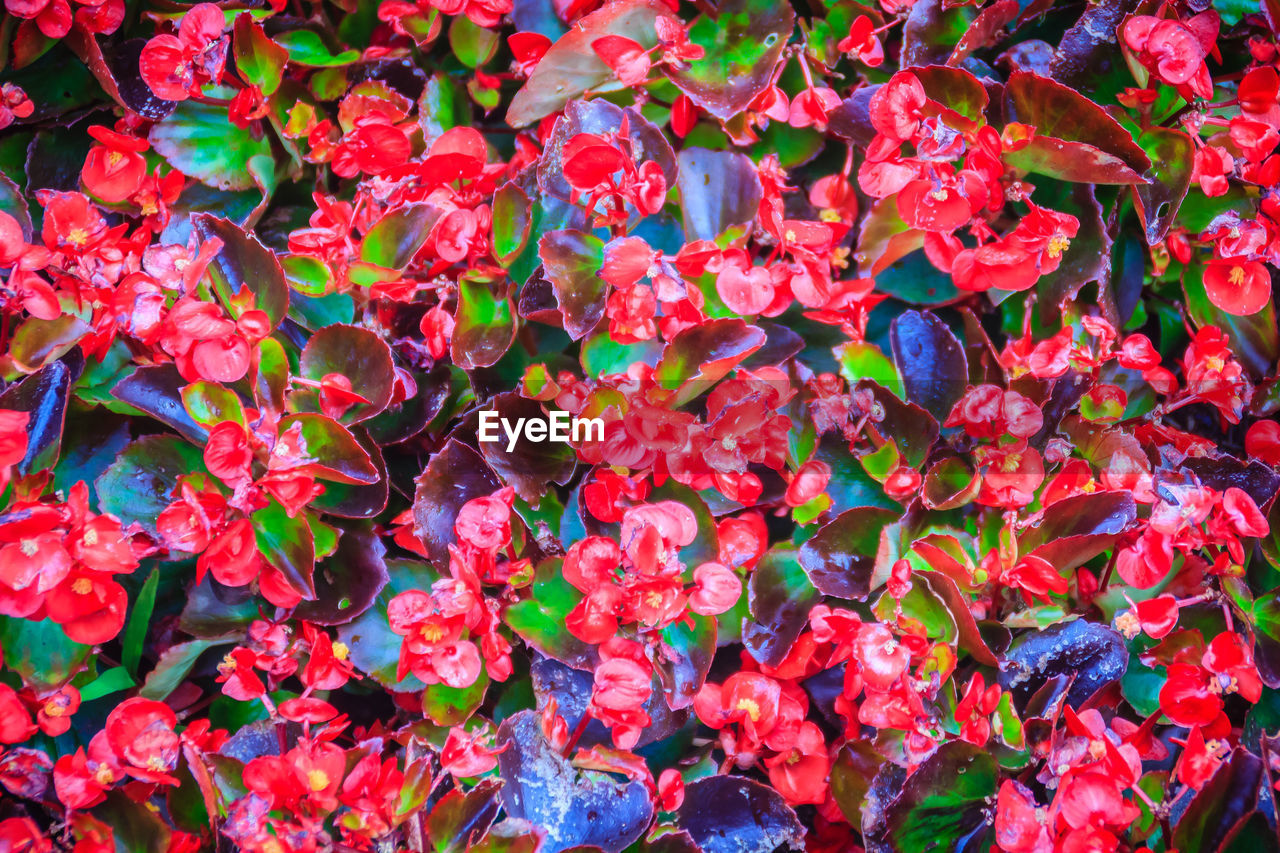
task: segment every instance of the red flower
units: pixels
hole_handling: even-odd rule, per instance
[[[1262,310],[1271,300],[1271,277],[1266,267],[1262,263],[1244,258],[1227,258],[1208,262],[1204,268],[1203,279],[1206,291],[1211,301],[1221,309],[1235,315],[1250,315]]]
[[[176,785],[177,781],[170,774],[176,767],[180,749],[179,737],[174,731],[177,721],[175,714],[168,706],[160,702],[139,697],[124,700],[108,715],[104,731],[108,744],[130,775],[143,781]]]
[[[615,744],[621,749],[630,749],[634,747],[643,728],[651,722],[643,707],[652,693],[652,675],[648,666],[636,661],[637,656],[643,662],[643,652],[637,648],[634,656],[607,657],[595,669],[590,709],[591,714],[611,729]]]
[[[99,573],[87,571],[73,571],[63,582],[49,592],[45,603],[49,617],[59,624],[69,637],[76,642],[92,645],[105,642],[117,636],[124,626],[128,601],[127,593],[118,583]]]
[[[1000,787],[997,799],[995,822],[996,841],[1000,848],[1008,853],[1051,853],[1053,846],[1047,827],[1047,810],[1038,806],[1031,792],[1022,784],[1014,780],[1005,780]]]
[[[591,42],[592,49],[609,68],[623,85],[628,87],[642,85],[647,78],[651,65],[648,53],[642,46],[633,40],[620,35],[605,35]]]
[[[139,62],[142,79],[157,97],[171,101],[180,101],[203,94],[203,85],[220,81],[224,69],[229,39],[222,36],[225,23],[222,10],[212,3],[203,3],[193,7],[183,16],[176,35],[156,35],[144,46]]]
[[[0,683],[0,743],[7,744],[21,743],[36,733],[37,727],[30,714],[15,690],[8,685]]]
[[[867,15],[859,15],[852,23],[849,34],[837,44],[837,49],[844,53],[853,54],[861,61],[871,67],[877,67],[882,64],[884,57],[883,48],[878,37],[875,33],[874,24]]]
[[[115,203],[124,201],[138,192],[147,176],[147,164],[141,153],[150,146],[146,140],[113,131],[105,127],[95,125],[89,128],[89,133],[100,143],[90,149],[81,172],[81,178],[87,190],[92,194],[106,202]]]

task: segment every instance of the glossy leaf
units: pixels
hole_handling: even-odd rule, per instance
[[[684,802],[677,811],[677,825],[689,833],[704,853],[737,853],[745,850],[772,851],[784,846],[788,849],[802,849],[804,831],[795,813],[775,790],[753,780],[734,775],[711,775],[686,785]]]
[[[249,161],[257,155],[271,156],[270,144],[266,137],[257,138],[247,129],[241,129],[227,121],[227,108],[188,100],[180,103],[172,113],[150,129],[149,138],[152,148],[176,169],[212,187],[224,190],[249,190],[255,188]]]
[[[308,340],[299,358],[299,375],[316,383],[333,374],[339,374],[351,382],[351,391],[369,401],[352,403],[340,416],[340,422],[349,425],[365,420],[384,410],[392,397],[395,381],[395,369],[389,347],[378,335],[367,329],[350,325],[332,325],[316,331]],[[296,406],[306,411],[322,411],[322,406],[314,391],[296,392],[290,397]]]
[[[290,415],[280,421],[281,433],[296,429],[306,453],[306,462],[298,468],[317,477],[342,483],[371,484],[378,482],[379,474],[369,455],[347,428],[326,416],[314,414]]]
[[[727,0],[717,6],[714,15],[705,15],[696,20],[690,30],[690,40],[704,49],[704,56],[681,67],[667,69],[667,75],[676,86],[711,115],[727,120],[744,110],[751,101],[770,84],[774,69],[793,31],[795,14],[788,4],[771,3],[766,0]]]
[[[61,449],[71,386],[75,379],[72,364],[64,360],[49,363],[35,373],[10,386],[0,396],[0,409],[28,412],[26,431],[27,446],[25,454],[15,467],[17,472],[24,475],[52,468],[58,461]]]
[[[160,435],[144,436],[130,443],[95,482],[101,510],[115,514],[126,527],[135,522],[154,536],[156,519],[171,501],[180,476],[204,470],[200,449],[177,437]]]
[[[590,669],[596,659],[596,649],[580,641],[565,629],[565,619],[582,598],[582,594],[559,575],[561,562],[558,558],[542,562],[537,568],[530,596],[510,605],[504,613],[504,621],[514,632],[540,653],[575,668]]]
[[[940,422],[946,419],[955,403],[962,397],[968,386],[968,367],[963,347],[945,323],[929,312],[906,311],[899,315],[891,325],[890,338],[895,366],[903,380],[907,398],[927,410]]]
[[[507,814],[518,819],[527,819],[547,831],[541,851],[557,853],[582,844],[593,845],[609,853],[619,853],[640,836],[652,818],[652,804],[642,782],[618,782],[608,775],[591,771],[578,771],[543,739],[536,712],[523,711],[503,721],[499,729],[498,744],[507,746],[498,758],[500,775],[504,783],[500,793]]]
[[[990,755],[984,750],[962,741],[953,741],[944,744],[909,776],[901,793],[887,811],[888,841],[896,849],[924,850],[933,847],[944,849],[960,849],[961,842],[991,823],[986,807],[988,799],[996,795],[997,769]]]
[[[479,443],[481,455],[501,481],[515,487],[518,495],[531,503],[536,502],[555,484],[565,485],[578,465],[572,446],[558,441],[533,441],[522,431],[513,449],[508,450],[509,441],[505,433],[497,429],[501,434],[500,441]],[[548,421],[548,415],[539,403],[511,392],[492,397],[485,409],[513,423],[522,418],[528,421]]]
[[[871,590],[871,581],[885,528],[897,520],[900,514],[892,510],[874,507],[861,507],[846,511],[825,525],[801,547],[798,558],[811,583],[822,593],[842,598],[864,600]]]
[[[215,238],[222,241],[222,248],[207,269],[206,273],[219,297],[233,317],[239,317],[248,309],[259,309],[266,313],[273,327],[283,319],[288,310],[289,290],[279,260],[257,238],[229,220],[216,218],[207,214],[198,214],[192,218],[192,226],[203,242]]]
[[[610,0],[600,8],[581,19],[547,51],[528,80],[513,99],[506,115],[507,122],[514,127],[521,127],[559,111],[571,100],[614,79],[612,71],[590,47],[595,40],[607,35],[617,35],[632,39],[648,49],[657,43],[654,22],[658,16],[670,16],[669,8],[658,0]]]
[[[757,660],[770,666],[777,666],[789,652],[794,641],[806,627],[810,610],[820,599],[820,593],[811,582],[795,551],[774,548],[762,557],[751,576],[748,585],[750,619],[743,622],[743,643]]]
[[[349,647],[350,660],[362,672],[367,674],[382,686],[400,692],[421,691],[426,686],[412,674],[407,674],[403,681],[397,681],[396,674],[403,638],[390,630],[386,608],[390,600],[400,593],[410,590],[429,590],[440,575],[426,563],[412,560],[393,559],[386,561],[387,582],[375,597],[373,604],[355,619],[337,628],[338,638]]]
[[[302,602],[295,611],[298,617],[316,624],[331,626],[348,623],[369,609],[378,594],[388,582],[389,577],[384,559],[386,548],[372,529],[367,525],[350,524],[341,530],[336,552],[318,563],[314,575],[316,599]]]
[[[1106,626],[1083,619],[1056,623],[1043,631],[1021,635],[1009,650],[999,676],[1000,686],[1014,693],[1015,703],[1021,706],[1038,690],[1049,681],[1060,676],[1073,677],[1066,699],[1076,707],[1099,689],[1120,679],[1125,671],[1129,656],[1121,636]]]
[[[684,148],[677,155],[681,212],[686,241],[713,240],[729,228],[747,226],[756,216],[762,194],[762,186],[754,164],[746,155],[736,152],[695,148]]]
[[[418,480],[413,503],[414,533],[424,544],[430,559],[438,566],[447,566],[449,560],[448,545],[456,541],[453,528],[459,510],[469,500],[491,494],[500,487],[499,482],[480,454],[455,438],[451,438],[428,462]]]
[[[436,853],[466,853],[486,832],[498,815],[500,807],[499,797],[501,782],[496,780],[484,780],[469,791],[455,790],[448,793],[435,805],[426,821],[426,832]]]
[[[292,588],[307,600],[315,600],[316,592],[313,577],[316,559],[314,534],[303,513],[291,518],[283,506],[272,498],[266,507],[255,512],[250,516],[253,522],[256,542],[262,557],[279,571]]]
[[[203,443],[208,435],[206,425],[196,421],[184,406],[183,389],[187,384],[175,366],[170,364],[137,367],[111,389],[111,395],[171,427],[184,437],[193,442]]]
[[[1153,126],[1142,132],[1136,140],[1151,159],[1150,183],[1135,186],[1135,190],[1148,244],[1155,245],[1164,238],[1174,221],[1191,184],[1194,158],[1194,146],[1190,137],[1180,130]]]
[[[598,237],[578,231],[558,230],[544,234],[539,240],[539,256],[543,263],[546,277],[551,284],[563,321],[564,328],[572,340],[579,340],[595,328],[604,316],[608,285],[599,274],[604,262],[604,243]]]
[[[737,318],[711,321],[684,330],[668,343],[653,373],[663,389],[674,392],[673,405],[679,405],[705,392],[738,364],[761,347],[767,341],[764,332],[756,326],[749,326]]]
[[[500,284],[465,277],[459,280],[459,302],[455,319],[456,323],[451,342],[452,361],[464,370],[492,366],[506,353],[514,340],[516,331],[511,300],[501,292]]]

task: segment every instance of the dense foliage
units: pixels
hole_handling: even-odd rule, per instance
[[[1274,281],[1280,254],[1280,1],[877,0],[380,0],[4,0],[0,61],[0,851],[310,853],[314,851],[915,851],[1276,850],[1280,714],[1280,391]],[[488,417],[541,423],[555,413],[603,425],[603,436],[480,438]]]

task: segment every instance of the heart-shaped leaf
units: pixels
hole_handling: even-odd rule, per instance
[[[803,850],[804,829],[795,813],[776,790],[753,780],[733,775],[713,775],[691,782],[686,786],[684,800],[677,812],[677,825],[688,832],[703,853],[739,853],[747,851]]]
[[[638,781],[618,782],[607,774],[577,770],[543,738],[537,713],[526,709],[504,720],[499,728],[498,745],[504,751],[498,756],[500,774],[504,784],[500,794],[508,816],[530,821],[547,831],[542,849],[545,853],[557,853],[579,845],[593,845],[609,853],[619,853],[638,838],[652,819],[653,808],[644,784]]]
[[[524,85],[515,95],[507,112],[507,122],[514,127],[524,126],[559,111],[571,100],[614,79],[613,72],[590,47],[595,40],[607,35],[623,36],[637,42],[645,49],[651,48],[658,42],[654,23],[659,16],[670,17],[670,9],[658,0],[609,0],[601,8],[582,18],[546,52]]]
[[[727,0],[718,5],[714,15],[703,15],[695,21],[689,32],[690,41],[704,48],[704,57],[665,70],[670,80],[699,106],[718,119],[728,120],[746,108],[753,99],[770,85],[776,65],[793,31],[795,18],[793,8],[788,4],[757,0]]]
[[[101,511],[115,514],[126,527],[136,521],[147,533],[156,534],[156,518],[170,504],[179,477],[189,473],[204,471],[201,450],[180,438],[162,435],[145,436],[130,443],[98,479],[95,484]]]
[[[582,594],[561,576],[562,561],[556,558],[544,561],[537,568],[529,596],[508,607],[503,617],[507,625],[539,653],[578,669],[590,669],[597,658],[596,650],[573,636],[565,627],[568,615],[582,599]]]
[[[813,586],[822,593],[846,599],[864,600],[871,590],[871,581],[885,528],[898,520],[901,512],[869,506],[847,510],[825,525],[801,547],[798,559]]]
[[[216,238],[222,241],[222,247],[205,272],[219,297],[233,317],[239,318],[247,309],[259,309],[266,313],[273,328],[287,315],[289,301],[289,289],[277,256],[255,237],[233,222],[206,214],[192,216],[192,227],[203,242]]]
[[[302,602],[294,612],[297,617],[316,624],[332,626],[348,623],[369,609],[378,594],[388,582],[388,572],[384,558],[386,549],[381,540],[368,524],[351,524],[342,529],[336,552],[318,563],[314,574],[315,600]]]
[[[546,277],[551,284],[563,321],[564,328],[572,340],[579,340],[591,331],[604,316],[608,285],[599,274],[604,262],[604,242],[593,235],[573,230],[557,230],[544,234],[539,241],[539,256],[542,260]]]
[[[968,368],[964,349],[952,331],[935,314],[910,310],[896,317],[890,327],[890,338],[894,361],[902,378],[908,399],[927,410],[940,422],[946,419],[955,403],[962,397],[968,385]]]
[[[511,300],[503,291],[503,284],[465,276],[458,281],[458,305],[455,317],[455,326],[451,342],[451,356],[454,363],[465,370],[493,366],[507,352],[515,338],[516,328]]]
[[[454,533],[454,522],[462,506],[469,500],[491,494],[500,488],[500,483],[481,455],[469,446],[451,437],[440,450],[431,457],[417,482],[413,506],[415,533],[425,546],[430,559],[438,566],[447,566],[449,561],[448,545],[456,541]]]
[[[692,147],[682,149],[677,157],[681,209],[686,241],[713,240],[731,227],[748,225],[757,215],[763,188],[754,163],[743,153]]]
[[[578,464],[576,454],[569,444],[557,441],[533,441],[522,430],[513,448],[508,451],[509,441],[504,433],[499,441],[480,443],[480,450],[483,457],[502,482],[512,485],[522,499],[534,504],[555,484],[563,485],[568,482]],[[492,397],[486,409],[513,424],[519,421],[548,421],[549,416],[538,402],[521,396],[514,391]],[[569,420],[567,412],[558,412],[562,417],[555,422],[563,421],[567,431]]]

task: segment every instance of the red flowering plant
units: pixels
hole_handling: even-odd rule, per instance
[[[1280,7],[1269,3],[767,0],[353,0],[184,4],[106,0],[5,0],[0,61],[0,851],[332,853],[391,850],[652,853],[767,851],[1225,851],[1275,848],[1280,754],[1280,343],[1272,281],[1280,254]]]

